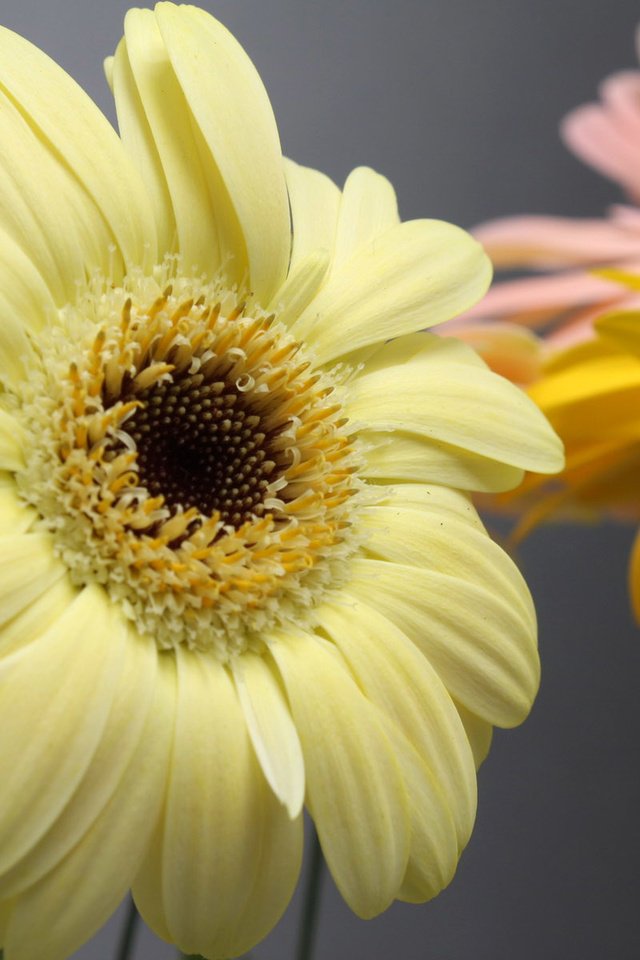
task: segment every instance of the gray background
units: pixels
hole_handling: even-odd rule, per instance
[[[633,33],[640,6],[630,0],[394,0],[321,0],[241,0],[203,3],[235,32],[255,61],[271,94],[287,154],[321,168],[340,182],[352,166],[365,162],[384,172],[396,185],[404,218],[435,215],[467,226],[491,216],[525,211],[594,215],[619,197],[616,188],[582,166],[560,147],[555,128],[564,111],[594,96],[597,82],[611,71],[635,65]],[[614,526],[556,527],[538,531],[519,556],[537,601],[544,672],[542,689],[531,719],[520,730],[496,734],[493,750],[480,775],[480,805],[476,830],[453,885],[433,903],[418,907],[398,904],[379,919],[365,923],[353,918],[327,883],[316,960],[401,957],[406,960],[636,960],[640,955],[637,871],[640,791],[637,770],[639,635],[626,610],[625,567],[632,531]],[[101,0],[0,0],[0,19],[44,48],[79,80],[111,116],[109,96],[101,74],[101,58],[115,47],[127,2]],[[281,924],[255,953],[256,960],[286,960],[292,955],[298,899]],[[80,960],[112,958],[117,918],[76,956]],[[136,959],[167,960],[175,954],[145,931],[139,938]]]

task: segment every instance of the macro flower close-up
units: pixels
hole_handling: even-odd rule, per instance
[[[139,912],[156,933],[185,952],[215,959],[243,954],[270,931],[291,898],[299,874],[306,806],[337,888],[353,911],[365,919],[384,911],[394,899],[423,903],[448,885],[472,830],[476,807],[476,770],[489,749],[493,726],[514,727],[528,715],[539,681],[535,614],[527,587],[513,562],[488,536],[471,503],[470,493],[510,490],[527,471],[553,473],[563,466],[562,444],[532,401],[462,344],[424,331],[470,308],[485,293],[492,271],[481,246],[461,229],[436,220],[401,221],[390,181],[365,166],[352,171],[341,190],[322,173],[283,158],[271,106],[256,70],[236,40],[215,18],[194,7],[161,3],[126,14],[124,37],[105,67],[117,109],[119,135],[71,78],[35,46],[6,28],[0,32],[0,381],[0,665],[3,738],[0,756],[0,939],[6,960],[63,960],[99,929],[131,887]]]

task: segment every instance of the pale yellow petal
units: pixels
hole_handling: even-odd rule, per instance
[[[65,567],[54,555],[51,537],[46,533],[8,534],[0,537],[0,626],[2,626],[27,607],[66,573]]]
[[[301,817],[291,820],[273,795],[258,766],[233,682],[225,668],[206,656],[178,650],[178,696],[174,748],[162,837],[162,895],[166,925],[172,938],[184,952],[218,957],[236,956],[246,951],[275,924],[293,892],[300,864]],[[283,858],[273,850],[273,831],[278,833]],[[260,917],[260,924],[246,922],[251,916]]]
[[[0,469],[13,471],[22,469],[25,464],[23,447],[24,441],[23,429],[13,415],[0,408]],[[7,532],[12,528],[3,523],[0,531]]]
[[[10,239],[2,244],[11,258],[10,263],[18,265],[20,254],[32,262],[35,273],[42,277],[56,304],[60,306],[74,299],[77,292],[77,283],[85,280],[87,270],[99,268],[106,271],[111,261],[117,269],[118,258],[110,252],[113,238],[101,214],[76,178],[71,169],[46,141],[40,137],[13,101],[3,93],[0,85],[0,167],[4,173],[0,180],[0,231]],[[6,33],[0,30],[0,58]],[[37,327],[43,323],[31,315],[31,321]],[[6,280],[11,267],[3,269]],[[12,244],[20,249],[15,254]],[[18,351],[23,348],[18,340]]]
[[[115,791],[83,838],[56,867],[19,897],[9,921],[5,952],[9,960],[65,960],[101,926],[115,909],[133,880],[148,843],[163,801],[175,708],[174,680],[171,659],[163,656],[160,660],[161,669],[156,677],[153,700],[147,702],[145,726],[136,736],[136,742]]]
[[[485,529],[469,495],[459,490],[436,484],[403,483],[393,486],[379,487],[377,503],[381,506],[396,508],[414,508],[442,518],[455,518],[479,530]]]
[[[153,11],[133,8],[125,16],[125,45],[120,45],[117,54],[117,83],[115,90],[119,121],[125,143],[141,171],[150,178],[157,219],[165,219],[163,241],[171,250],[174,244],[174,226],[183,268],[188,271],[198,270],[212,276],[221,266],[220,237],[212,193],[212,179],[215,174],[200,133],[194,124],[184,93],[176,77]],[[238,267],[240,275],[245,268],[241,257]]]
[[[365,699],[346,669],[318,639],[301,633],[294,636],[282,635],[270,646],[283,678],[302,745],[306,768],[308,805],[315,822],[323,852],[337,886],[352,910],[361,917],[371,917],[386,909],[396,894],[406,870],[409,848],[408,803],[400,769],[374,706]]]
[[[138,911],[148,927],[152,930],[162,939],[169,942],[173,939],[167,924],[163,895],[162,874],[163,844],[163,836],[164,824],[161,817],[150,839],[145,857],[132,885],[132,895]]]
[[[103,70],[107,84],[113,93],[114,82],[113,78],[114,66],[114,56],[106,56],[103,62]]]
[[[518,610],[524,621],[528,623],[532,635],[535,635],[535,613],[531,597],[525,581],[513,561],[483,530],[471,529],[468,524],[454,516],[446,517],[438,511],[418,510],[408,506],[389,506],[375,505],[363,511],[362,522],[368,534],[365,544],[367,555],[394,562],[427,569],[476,584],[493,592]]]
[[[377,345],[372,350],[362,364],[360,369],[355,371],[355,377],[363,376],[385,368],[432,362],[438,363],[447,362],[456,363],[479,368],[485,368],[486,364],[476,352],[465,344],[453,338],[444,338],[425,329],[415,333],[404,335]]]
[[[279,137],[271,105],[258,73],[239,43],[221,24],[203,10],[161,2],[156,5],[155,13],[169,57],[193,115],[207,145],[220,180],[214,192],[215,212],[230,204],[240,226],[248,263],[250,288],[261,302],[268,302],[285,279],[290,259],[291,237],[288,200]],[[229,245],[225,237],[223,253],[238,257],[241,253],[235,240]]]
[[[491,745],[493,734],[493,728],[491,724],[474,714],[461,704],[457,703],[456,705],[467,735],[473,753],[476,770],[480,767],[488,755]]]
[[[114,130],[83,90],[52,60],[25,39],[4,28],[0,31],[0,86],[17,106],[34,134],[51,156],[63,158],[65,166],[71,172],[77,193],[86,195],[83,211],[87,219],[91,207],[104,222],[121,252],[126,266],[141,264],[146,251],[152,263],[156,258],[155,235],[149,202],[143,184],[126,155]],[[46,181],[39,186],[52,209],[48,217],[60,212],[65,198],[56,196],[54,182]],[[63,251],[68,249],[71,238],[64,237],[64,220],[57,231],[57,239]],[[28,170],[33,177],[36,172],[31,162]]]
[[[234,951],[246,950],[245,944],[258,944],[272,928],[288,905],[298,879],[302,862],[303,840],[303,816],[291,820],[265,781],[261,810],[263,818],[259,862],[255,870],[253,884],[242,914],[238,917],[234,937]]]
[[[8,535],[27,532],[37,518],[36,511],[22,501],[18,495],[15,484],[0,485],[0,537]]]
[[[266,309],[276,314],[278,320],[286,325],[293,324],[309,303],[322,283],[327,273],[330,261],[329,254],[321,249],[297,260],[292,267],[287,279]]]
[[[491,369],[515,383],[523,386],[531,383],[541,375],[545,356],[545,344],[542,338],[527,328],[508,321],[466,323],[462,319],[459,324],[454,324],[450,329],[451,335],[460,338],[480,354]]]
[[[402,770],[403,780],[407,791],[411,824],[410,853],[404,878],[396,898],[419,904],[437,895],[453,878],[459,858],[459,849],[454,820],[440,786],[418,752],[407,737],[403,736],[395,725],[390,721],[384,726]]]
[[[73,601],[79,589],[71,585],[69,577],[63,576],[0,628],[0,657],[8,656],[18,649],[41,637],[66,610]]]
[[[393,186],[386,178],[368,167],[358,167],[349,174],[344,185],[337,224],[333,270],[339,270],[360,248],[400,222],[397,201]]]
[[[47,834],[11,869],[0,878],[0,898],[13,896],[35,883],[56,866],[83,837],[97,820],[117,789],[138,745],[156,690],[157,678],[157,647],[152,640],[139,638],[120,618],[113,617],[110,643],[119,643],[118,633],[126,634],[123,651],[122,671],[118,677],[113,700],[102,735],[85,774],[68,803]]]
[[[336,231],[341,194],[339,189],[330,178],[320,171],[300,165],[285,157],[285,171],[291,214],[293,236],[290,269],[294,269],[311,255],[321,250],[331,259],[334,251]]]
[[[511,727],[521,722],[530,710],[539,682],[539,662],[536,649],[536,636],[529,617],[503,599],[500,593],[450,575],[405,565],[360,558],[353,563],[353,578],[348,591],[389,618],[420,648],[436,670],[451,695],[492,725]]]
[[[348,593],[331,603],[324,603],[316,612],[318,622],[340,649],[367,698],[383,710],[402,732],[429,770],[445,801],[457,835],[456,853],[466,845],[474,823],[476,807],[476,784],[474,764],[468,741],[457,711],[442,682],[429,662],[402,632],[390,621],[367,605],[351,598]]]
[[[293,335],[310,343],[322,363],[334,360],[369,344],[374,344],[445,321],[466,309],[483,295],[490,281],[490,264],[481,247],[464,231],[440,221],[409,221],[390,228],[358,249],[340,270],[336,270],[292,329]]]
[[[470,365],[450,356],[450,342],[433,336],[429,350],[423,352],[420,362],[382,368],[362,375],[351,383],[344,410],[354,421],[378,432],[400,430],[440,441],[519,468],[545,473],[557,472],[564,464],[562,444],[539,409],[520,389],[483,366]]]
[[[142,15],[140,27],[147,25],[148,35],[145,43],[137,41],[136,16],[129,26],[129,41],[135,56],[138,82],[145,95],[144,105],[131,65],[127,43],[123,40],[119,43],[115,56],[111,58],[111,82],[117,113],[120,135],[125,147],[141,174],[152,204],[158,242],[159,255],[174,251],[177,245],[177,229],[167,179],[152,130],[156,130],[159,144],[163,147],[169,174],[171,174],[171,146],[162,135],[167,115],[162,113],[156,87],[162,67],[162,49],[158,50],[157,27],[150,11]],[[165,72],[169,74],[162,86],[165,103],[170,107],[171,74],[165,64]],[[159,52],[156,63],[149,63],[154,49]],[[208,239],[208,224],[203,222],[204,241]],[[204,205],[201,212],[206,218],[208,208]],[[173,114],[172,119],[175,127],[179,119]],[[193,171],[193,178],[196,183],[197,167]],[[194,186],[190,183],[187,188],[193,190]]]
[[[449,444],[404,432],[385,433],[362,430],[358,432],[364,447],[365,459],[362,475],[375,482],[416,481],[437,483],[461,489],[482,492],[500,492],[512,489],[522,481],[525,472],[520,468],[511,466]]]
[[[8,223],[6,228],[0,225],[0,313],[2,317],[0,328],[0,380],[5,386],[14,387],[27,375],[28,363],[33,357],[33,349],[28,333],[35,333],[44,327],[55,314],[55,305],[50,291],[42,276],[30,258],[12,237],[12,224]]]
[[[305,784],[303,758],[299,740],[290,711],[276,677],[269,663],[262,657],[247,652],[233,662],[233,674],[249,735],[266,780],[292,819],[299,815],[304,801]]]
[[[0,832],[4,839],[0,853],[0,874],[4,872],[31,849],[51,826],[64,808],[87,770],[106,723],[122,661],[124,636],[113,630],[112,616],[107,599],[97,587],[88,587],[83,590],[57,621],[38,639],[0,660],[0,708],[3,718],[3,750],[0,756],[0,776],[3,786],[0,802]]]
[[[222,956],[230,954],[227,938],[235,916],[248,897],[249,876],[259,837],[260,807],[259,773],[236,692],[227,671],[217,662],[199,654],[178,650],[178,694],[174,749],[164,821],[162,869],[165,916],[174,941],[187,953],[213,953]]]

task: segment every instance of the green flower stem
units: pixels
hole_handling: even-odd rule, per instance
[[[324,860],[315,827],[313,827],[313,834],[310,846],[310,861],[307,874],[300,929],[296,956],[296,960],[312,960],[315,937],[319,915],[320,899]]]
[[[127,913],[121,934],[116,955],[116,960],[131,960],[133,954],[136,931],[139,919],[139,915],[132,898],[130,898]]]

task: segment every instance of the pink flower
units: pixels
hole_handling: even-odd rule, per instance
[[[448,326],[446,332],[471,342],[495,371],[526,385],[537,378],[542,361],[551,354],[592,337],[594,320],[613,309],[640,309],[640,292],[614,279],[614,271],[640,275],[640,205],[614,205],[603,220],[528,215],[492,220],[473,230],[498,269],[544,271],[540,275],[498,282],[475,308]],[[560,127],[565,144],[581,159],[621,185],[633,203],[640,204],[640,71],[626,71],[607,78],[600,87],[600,103],[586,104],[569,113]],[[532,333],[532,329],[544,334],[542,340]],[[612,272],[607,277],[600,270]]]

